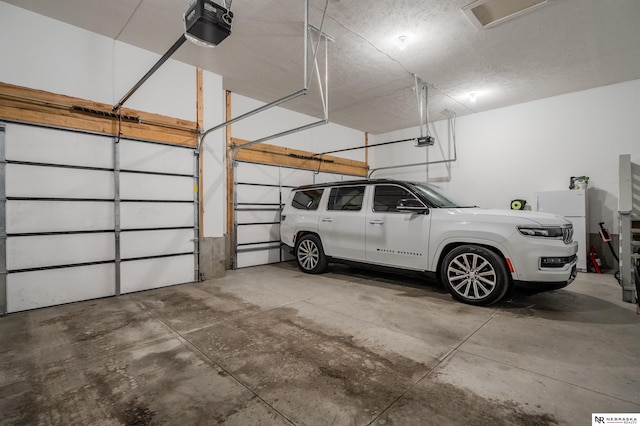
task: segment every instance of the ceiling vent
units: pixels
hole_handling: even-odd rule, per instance
[[[462,8],[462,10],[470,21],[478,30],[492,27],[528,12],[532,11],[545,4],[548,0],[478,0]]]

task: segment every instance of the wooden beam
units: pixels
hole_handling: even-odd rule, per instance
[[[204,127],[203,121],[204,119],[204,109],[203,104],[204,100],[203,96],[203,72],[202,68],[196,68],[196,75],[197,97],[196,106],[197,128],[200,133]],[[199,153],[199,162],[198,166],[199,170],[198,192],[199,202],[199,235],[201,239],[204,238],[204,219],[203,172],[203,162],[204,156],[202,152]]]
[[[226,140],[225,147],[226,145],[227,167],[227,231],[228,235],[233,235],[233,228],[234,230],[233,221],[234,216],[233,193],[234,189],[233,187],[234,177],[233,160],[230,156],[230,149],[232,146],[232,129],[231,125],[226,125]],[[231,103],[232,99],[232,94],[230,91],[226,91],[226,108],[225,121],[228,121],[232,119]]]
[[[119,128],[118,118],[111,116],[111,105],[44,91],[22,87],[0,82],[0,118],[5,120],[92,132],[116,136]],[[123,115],[139,117],[140,122],[123,120],[121,124],[122,136],[139,139],[161,142],[178,145],[197,146],[196,122],[125,108],[119,112]],[[79,107],[99,112],[102,114],[93,114],[77,110],[72,107]]]
[[[197,93],[196,116],[196,120],[198,129],[202,130],[204,126],[203,123],[203,114],[204,110],[203,101],[203,68],[196,68],[196,85]]]
[[[365,163],[368,167],[369,163],[369,150],[368,146],[369,142],[369,137],[368,132],[365,132]]]
[[[344,174],[362,177],[366,177],[368,172],[367,166],[365,162],[353,160],[327,155],[319,156],[311,152],[261,143],[262,144],[253,145],[239,151],[236,158],[238,161],[242,161],[310,170],[332,173]],[[235,138],[231,138],[233,144],[238,147],[248,143],[248,141]]]

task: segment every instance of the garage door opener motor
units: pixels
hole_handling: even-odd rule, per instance
[[[233,14],[230,10],[231,0],[225,0],[225,7],[221,6],[210,0],[197,0],[192,3],[184,15],[185,37],[194,44],[205,47],[213,47],[217,45],[229,36],[231,32],[233,18]]]

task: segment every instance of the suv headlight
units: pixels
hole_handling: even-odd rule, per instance
[[[537,227],[521,226],[516,227],[522,235],[529,236],[538,237],[559,238],[563,238],[563,227]]]

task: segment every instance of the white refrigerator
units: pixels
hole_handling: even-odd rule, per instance
[[[588,211],[587,190],[583,189],[578,189],[574,190],[565,190],[538,192],[535,194],[536,210],[542,212],[552,213],[566,218],[572,222],[574,231],[574,240],[578,242],[578,256],[577,269],[580,271],[587,271],[588,241]]]

